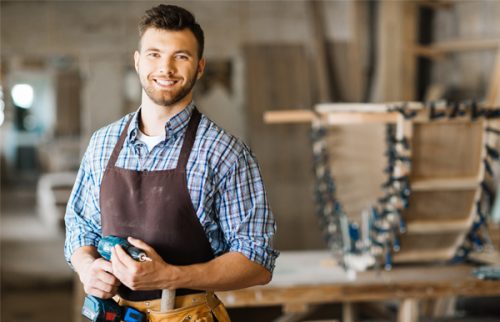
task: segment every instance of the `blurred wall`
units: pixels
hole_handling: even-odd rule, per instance
[[[162,2],[146,1],[46,1],[41,2],[1,1],[1,53],[4,66],[7,70],[14,68],[12,61],[36,57],[41,59],[54,68],[60,68],[56,63],[63,58],[72,61],[80,71],[83,78],[82,114],[84,139],[101,126],[120,117],[124,112],[136,107],[125,103],[123,80],[128,68],[133,67],[133,55],[138,39],[136,27],[139,18],[145,10]],[[169,3],[181,5],[192,11],[203,26],[206,36],[206,58],[229,60],[235,65],[232,73],[235,91],[228,95],[214,94],[203,101],[212,106],[200,106],[203,110],[223,127],[227,125],[238,136],[245,137],[243,105],[244,101],[241,61],[243,43],[292,43],[309,44],[311,37],[310,22],[305,1],[174,1]],[[350,6],[349,2],[325,2],[325,9],[328,16],[328,34],[329,38],[346,39],[351,36],[348,21]],[[219,104],[228,108],[221,111]],[[238,129],[232,124],[239,124]]]
[[[466,99],[482,99],[487,96],[494,70],[496,60],[500,59],[499,51],[500,45],[498,50],[492,49],[458,52],[448,55],[442,59],[433,61],[432,84],[440,84],[444,87],[446,97],[459,100]],[[442,42],[460,40],[500,39],[500,1],[458,1],[449,8],[436,11],[434,20],[433,37],[435,42]]]

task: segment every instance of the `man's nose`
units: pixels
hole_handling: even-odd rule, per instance
[[[162,65],[160,67],[160,72],[162,72],[166,74],[175,74],[176,69],[174,60],[170,58],[169,58],[162,61]]]

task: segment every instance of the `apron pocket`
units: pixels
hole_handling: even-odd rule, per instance
[[[156,311],[150,311],[148,318],[149,322],[214,322],[214,320],[210,309],[205,303],[177,309],[165,313],[161,313]]]

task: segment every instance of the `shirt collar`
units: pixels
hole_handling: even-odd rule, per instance
[[[176,137],[184,131],[188,124],[193,111],[195,107],[194,102],[191,102],[181,111],[172,117],[165,125],[165,135],[167,140],[172,137]],[[137,136],[139,132],[139,118],[141,111],[141,106],[132,116],[132,120],[127,132],[129,140],[133,143],[135,143]]]

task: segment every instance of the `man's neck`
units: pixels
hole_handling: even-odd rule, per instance
[[[174,116],[180,112],[187,107],[191,100],[179,102],[171,106],[162,106],[155,104],[149,100],[147,101],[143,99],[141,106],[140,123],[140,130],[145,134],[149,136],[159,136],[165,134],[165,124]]]

